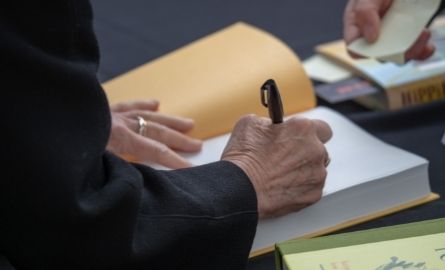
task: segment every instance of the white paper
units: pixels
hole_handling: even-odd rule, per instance
[[[314,55],[303,62],[303,67],[308,76],[313,79],[326,83],[332,83],[340,81],[349,78],[353,75],[350,71],[340,66],[320,55]]]
[[[317,203],[301,210],[277,218],[261,220],[258,225],[252,248],[253,252],[269,247],[272,247],[274,243],[309,234],[379,211],[405,203],[410,200],[424,197],[430,193],[427,172],[427,160],[385,143],[374,137],[335,111],[324,107],[317,108],[295,115],[312,119],[322,119],[330,125],[333,131],[333,138],[325,145],[332,160],[327,169],[328,173],[322,199]],[[230,138],[230,133],[204,141],[202,152],[197,154],[187,155],[187,159],[195,165],[199,165],[219,160],[225,146]]]
[[[387,175],[418,165],[420,158],[405,151],[385,143],[372,136],[333,110],[323,107],[319,107],[297,115],[313,119],[321,119],[327,122],[331,127],[333,131],[333,137],[326,145],[331,161],[327,169],[328,173],[323,194],[326,195]],[[200,165],[220,160],[221,155],[230,137],[230,133],[204,141],[201,153],[185,155],[189,161],[195,165]],[[401,152],[406,154],[401,155]]]
[[[349,50],[359,55],[371,58],[375,58],[382,61],[387,61],[402,64],[406,63],[405,54],[408,49],[412,46],[434,14],[436,13],[442,0],[394,0],[393,4],[382,19],[380,35],[377,41],[373,43],[368,43],[363,37],[351,43],[348,47]]]

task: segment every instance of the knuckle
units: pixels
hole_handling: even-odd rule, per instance
[[[121,102],[123,103],[118,103],[113,105],[112,108],[112,110],[117,111],[123,111],[127,110],[129,106],[127,102]]]
[[[258,119],[259,118],[255,115],[253,114],[250,114],[243,116],[240,121],[240,122],[244,124],[255,123]]]
[[[156,138],[162,138],[166,136],[167,131],[167,127],[163,125],[156,123],[150,123],[149,125],[152,127],[148,127],[147,130],[149,131],[148,134]]]
[[[322,187],[311,190],[311,192],[306,195],[305,198],[304,203],[310,205],[315,203],[321,200],[322,196]]]
[[[250,126],[254,125],[258,120],[258,118],[256,115],[252,114],[250,114],[242,116],[236,124],[235,127],[235,129],[243,129]]]
[[[154,147],[154,153],[153,153],[156,158],[162,158],[166,156],[169,152],[170,149],[165,145],[161,143],[156,143]]]
[[[297,131],[298,132],[302,134],[310,134],[314,132],[315,130],[315,126],[312,120],[305,118],[304,118],[295,117],[290,119],[290,124],[292,124]]]
[[[112,126],[112,130],[115,135],[122,135],[126,133],[127,132],[127,128],[124,123],[118,122],[120,123],[117,123]]]
[[[320,180],[322,181],[320,181],[323,186],[324,186],[324,184],[326,180],[328,173],[326,167],[322,166],[322,168],[320,174]]]
[[[319,166],[317,170],[315,170],[314,175],[314,184],[319,185],[323,187],[327,176],[327,171],[325,167],[323,166]]]
[[[322,196],[322,189],[317,189],[317,190],[313,192],[313,196],[311,198],[311,203],[315,203],[321,200]]]
[[[326,157],[326,150],[324,146],[321,142],[316,141],[312,146],[312,148],[311,152],[315,162],[323,162]]]
[[[148,121],[156,121],[155,113],[154,113],[150,111],[138,111],[138,114],[143,115],[144,119]]]

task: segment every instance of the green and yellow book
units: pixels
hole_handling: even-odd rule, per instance
[[[283,270],[441,270],[445,269],[445,219],[437,219],[407,224],[354,232],[303,240],[295,240],[276,244],[276,270]]]

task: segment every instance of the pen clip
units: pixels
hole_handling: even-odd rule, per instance
[[[267,80],[262,86],[260,90],[261,102],[263,106],[267,108],[268,106],[269,87],[269,86],[268,82],[271,80]]]
[[[273,79],[268,79],[262,86],[260,90],[261,100],[262,105],[268,108],[270,118],[274,124],[283,123],[283,108],[281,99],[279,91],[277,85]]]

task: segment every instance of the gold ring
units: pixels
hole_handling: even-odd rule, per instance
[[[139,116],[137,117],[138,123],[138,134],[144,136],[146,128],[147,128],[147,122],[143,117]]]

